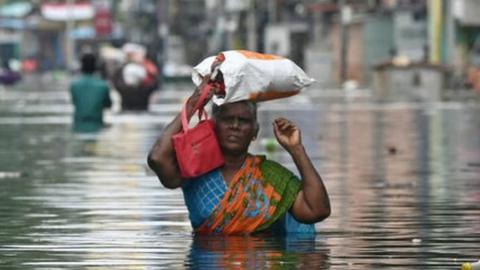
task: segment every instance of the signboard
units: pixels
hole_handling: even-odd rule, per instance
[[[44,18],[50,20],[56,21],[79,20],[88,20],[93,18],[95,13],[94,9],[92,5],[86,2],[82,2],[80,3],[70,3],[72,4],[64,3],[45,3],[41,5],[41,13]]]
[[[97,9],[95,15],[94,19],[94,23],[95,31],[97,36],[109,36],[112,32],[112,18],[110,10],[105,8],[99,8],[101,9]]]

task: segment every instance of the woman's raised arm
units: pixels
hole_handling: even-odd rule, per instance
[[[322,179],[309,158],[301,141],[301,136],[299,128],[292,122],[284,118],[278,118],[273,122],[275,136],[279,142],[290,154],[302,178],[302,188],[290,210],[293,216],[299,221],[305,223],[313,223],[318,222],[326,218],[330,215],[330,204],[328,194]]]

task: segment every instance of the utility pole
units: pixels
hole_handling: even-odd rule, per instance
[[[256,19],[256,0],[250,0],[248,11],[247,28],[247,48],[252,51],[256,51],[257,49],[257,34],[256,30],[257,26]]]
[[[73,70],[74,54],[75,53],[74,46],[75,46],[73,38],[73,32],[75,24],[74,17],[74,0],[67,0],[67,11],[68,17],[66,22],[65,41],[65,49],[66,55],[65,59],[66,67],[69,71]]]
[[[268,3],[268,8],[269,20],[269,24],[273,24],[277,23],[277,0],[269,0]]]
[[[228,30],[226,26],[227,21],[226,14],[226,9],[225,5],[226,5],[225,1],[219,1],[218,10],[219,8],[219,13],[217,21],[217,27],[219,28],[220,36],[220,50],[226,50],[230,44],[229,41],[229,35],[227,32]]]
[[[341,38],[340,47],[341,45],[340,54],[340,83],[341,85],[347,80],[348,62],[349,32],[349,25],[351,21],[352,13],[350,6],[346,5],[345,0],[340,0],[340,10],[341,14],[340,25]]]

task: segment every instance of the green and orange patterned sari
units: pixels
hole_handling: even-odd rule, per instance
[[[249,155],[244,164],[231,181],[225,193],[221,199],[212,210],[211,214],[194,230],[201,234],[246,234],[263,231],[268,228],[282,216],[283,218],[293,204],[298,193],[301,187],[301,183],[297,177],[291,172],[277,163],[272,161],[266,160],[264,156],[253,156]]]

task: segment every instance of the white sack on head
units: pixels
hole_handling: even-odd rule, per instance
[[[225,59],[219,68],[223,76],[226,94],[224,98],[216,96],[213,97],[213,102],[218,105],[243,100],[264,101],[291,96],[296,94],[306,87],[312,84],[315,80],[311,78],[297,65],[289,59],[274,55],[240,50],[233,50],[223,52]],[[192,79],[195,85],[198,86],[202,83],[202,77],[211,73],[211,66],[217,56],[212,56],[205,59],[199,64],[193,68]]]

